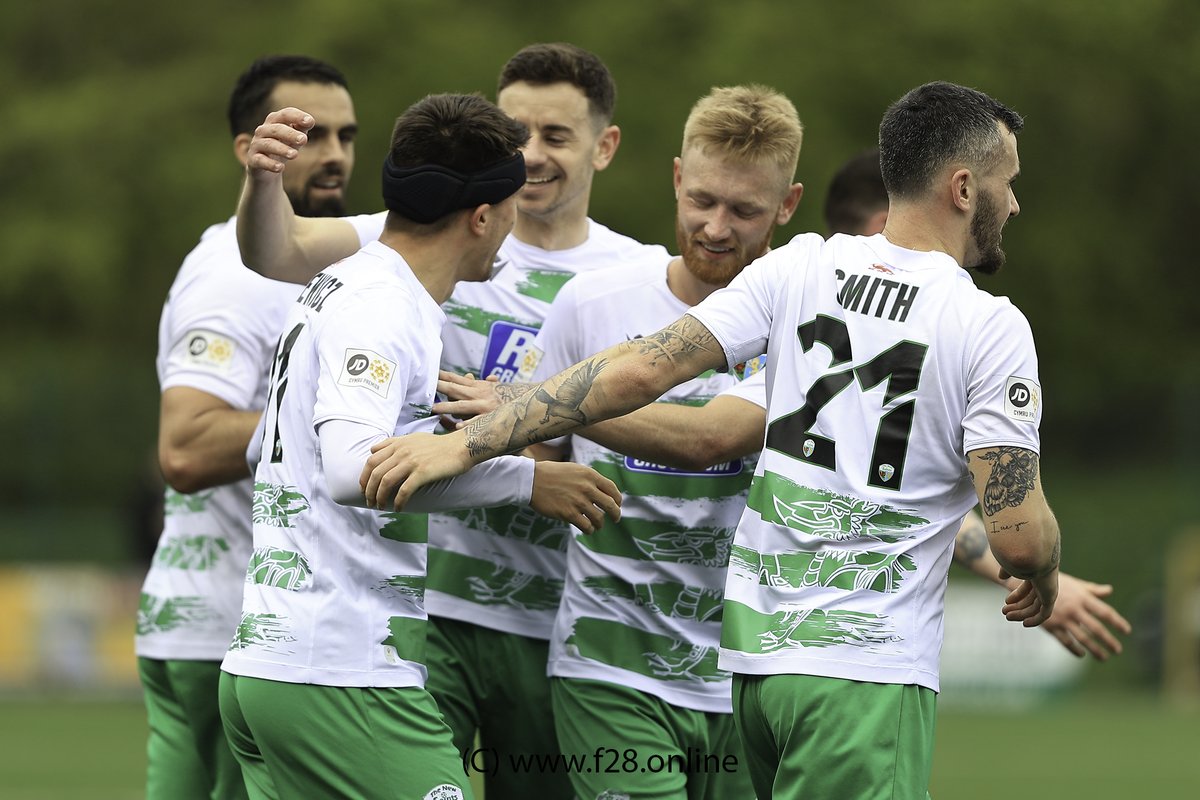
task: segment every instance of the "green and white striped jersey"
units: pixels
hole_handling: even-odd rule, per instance
[[[581,437],[571,437],[572,460],[591,466],[614,481],[623,492],[622,519],[591,535],[574,534],[568,549],[567,577],[551,643],[549,673],[554,676],[599,680],[627,685],[684,708],[721,713],[731,712],[731,677],[717,665],[724,580],[734,529],[744,507],[754,462],[739,459],[698,472],[683,471],[622,455]],[[553,305],[530,357],[538,362],[533,379],[542,380],[612,344],[653,333],[690,310],[667,287],[668,256],[655,265],[609,269],[580,276],[566,286]],[[668,391],[659,401],[700,405],[738,383],[737,373],[709,373]]]

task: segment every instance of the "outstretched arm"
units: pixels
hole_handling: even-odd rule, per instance
[[[765,410],[759,405],[739,397],[719,395],[702,406],[688,406],[671,403],[652,403],[622,416],[592,424],[575,433],[623,455],[678,468],[697,470],[761,451],[765,430]],[[532,391],[534,384],[500,383],[442,371],[439,375],[438,392],[448,398],[432,407],[435,413],[467,418],[490,412],[501,404]]]
[[[268,278],[302,284],[306,283],[321,269],[356,252],[360,244],[358,234],[353,225],[343,219],[298,217],[295,213],[283,188],[282,178],[287,162],[295,158],[308,139],[306,133],[315,123],[314,117],[298,109],[290,107],[270,113],[256,130],[246,155],[246,174],[237,214],[237,235],[243,263]]]
[[[583,426],[629,412],[654,400],[668,389],[708,369],[725,367],[724,351],[708,329],[696,319],[687,315],[651,336],[623,342],[569,368],[494,411],[470,421],[464,428],[443,436],[406,436],[406,447],[378,460],[373,455],[363,472],[362,482],[368,501],[375,505],[385,503],[394,495],[396,507],[401,508],[413,491],[426,483],[463,472],[475,463],[574,431]]]
[[[1072,654],[1081,657],[1089,653],[1099,661],[1122,652],[1122,645],[1113,632],[1128,635],[1131,631],[1130,623],[1103,599],[1112,594],[1113,586],[1093,583],[1060,571],[1058,596],[1051,616],[1041,627]],[[971,512],[964,519],[955,538],[954,560],[980,577],[1015,592],[1022,582],[1014,578],[1000,578],[1001,568],[990,550],[982,519],[977,512]]]

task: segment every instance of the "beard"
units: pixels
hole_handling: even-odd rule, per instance
[[[312,188],[315,183],[334,174],[341,176],[341,172],[332,173],[323,172],[311,177],[303,186],[298,189],[284,190],[297,216],[310,217],[337,217],[346,216],[346,208],[344,198],[344,189],[342,195],[314,199],[312,195]]]
[[[997,217],[997,205],[990,195],[980,194],[978,203],[970,224],[970,231],[977,253],[977,262],[966,266],[984,275],[995,275],[1006,262],[1006,256],[1001,247],[1001,233],[1004,222]]]
[[[732,249],[716,261],[705,252],[705,248],[685,231],[681,221],[677,216],[676,225],[676,234],[677,246],[686,268],[697,279],[709,285],[726,286],[752,261],[765,253],[768,248],[775,226],[771,225],[757,242],[743,243],[734,242]]]

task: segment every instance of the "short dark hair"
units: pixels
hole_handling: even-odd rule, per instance
[[[400,169],[428,165],[448,168],[460,173],[473,173],[517,154],[527,143],[529,136],[526,126],[509,116],[478,94],[439,94],[427,96],[411,106],[396,120],[388,159],[391,165]],[[449,214],[429,224],[416,223],[390,210],[386,227],[418,233],[434,233],[448,225],[454,215]]]
[[[272,109],[268,106],[271,95],[279,83],[286,82],[332,84],[349,89],[346,79],[338,69],[327,63],[311,57],[299,55],[272,55],[257,59],[247,70],[240,75],[230,96],[227,113],[231,134],[235,137],[243,133],[252,133]]]
[[[1020,115],[982,92],[952,83],[939,81],[925,84],[910,91],[890,106],[884,116],[879,129],[880,159],[883,179],[890,198],[917,197],[930,188],[937,172],[949,163],[962,162],[976,169],[986,169],[1000,154],[1001,137],[997,125],[998,121],[1016,135],[1025,123]]]
[[[829,234],[842,233],[859,233],[873,215],[888,208],[888,195],[882,177],[879,148],[871,148],[854,156],[840,167],[834,175],[828,188],[823,211],[826,228]]]
[[[578,88],[588,100],[591,113],[603,126],[610,123],[614,114],[616,99],[616,86],[611,74],[602,60],[593,53],[569,43],[540,43],[527,46],[514,55],[503,67],[498,82],[498,92],[516,82],[526,82],[537,85],[565,82]]]

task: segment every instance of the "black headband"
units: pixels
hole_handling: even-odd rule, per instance
[[[406,168],[399,168],[392,165],[390,158],[385,158],[382,174],[382,187],[385,206],[411,220],[423,224],[431,223],[456,210],[501,202],[519,190],[525,182],[526,175],[523,155],[519,152],[469,175],[443,166],[429,164]]]

